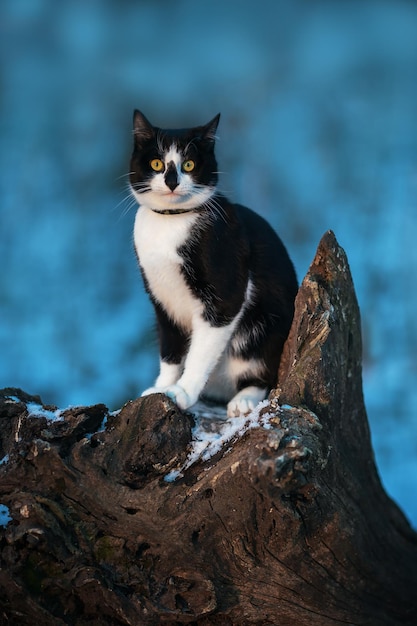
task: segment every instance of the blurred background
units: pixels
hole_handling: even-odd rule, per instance
[[[131,241],[135,209],[127,188],[133,107],[140,108],[155,125],[171,127],[207,123],[219,110],[222,114],[217,152],[223,192],[263,214],[279,232],[294,259],[300,282],[308,269],[322,234],[332,228],[348,255],[362,315],[364,350],[364,389],[377,463],[386,488],[417,528],[417,282],[417,4],[400,0],[325,1],[241,0],[201,2],[179,0],[2,0],[0,7],[0,134],[0,386],[17,386],[61,407],[102,402],[115,410],[151,383],[157,372],[158,359],[152,311],[144,293]]]

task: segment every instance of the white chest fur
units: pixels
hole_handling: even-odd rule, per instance
[[[203,307],[200,301],[194,297],[184,279],[181,269],[183,261],[177,251],[180,246],[189,238],[191,229],[198,217],[192,213],[181,215],[160,215],[145,207],[140,207],[136,215],[134,229],[134,241],[140,264],[144,272],[154,298],[159,301],[172,319],[186,329],[191,329],[192,317],[201,312]]]

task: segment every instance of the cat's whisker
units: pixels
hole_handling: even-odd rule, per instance
[[[186,145],[184,150],[184,154],[185,154],[189,151],[190,147],[195,145],[195,138],[192,138]]]
[[[214,222],[217,218],[218,214],[224,221],[224,219],[221,214],[219,214],[214,206],[209,203],[207,203],[206,208],[208,211],[211,222]]]
[[[149,184],[141,183],[136,183],[132,185],[132,189],[133,191],[138,193],[142,193],[146,192],[151,191],[151,187]]]
[[[113,208],[112,210],[116,210],[122,205],[126,202],[129,201],[129,204],[132,199],[132,194],[128,192],[122,198]]]
[[[156,134],[156,139],[157,147],[160,153],[163,154],[165,150],[164,145],[165,134],[162,129],[158,129],[157,136]]]
[[[113,207],[112,211],[116,211],[119,207],[125,203],[127,203],[126,204],[120,214],[118,220],[122,219],[129,213],[131,209],[134,209],[137,205],[136,201],[133,197],[129,196],[127,196],[121,200],[115,207]]]
[[[212,213],[212,214],[214,218],[217,214],[223,220],[226,225],[227,223],[227,216],[224,209],[221,206],[212,196],[205,204],[209,209]]]
[[[194,190],[194,195],[197,200],[199,196],[204,199],[201,205],[201,208],[206,209],[212,218],[215,219],[216,214],[219,214],[224,220],[224,215],[222,215],[222,211],[220,206],[216,202],[213,197],[206,199],[206,188],[202,187],[200,190],[197,186]]]
[[[137,207],[137,201],[135,197],[132,192],[132,188],[128,182],[125,187],[123,198],[110,210],[114,211],[118,210],[122,205],[123,209],[120,214],[119,219],[123,219],[133,208]]]
[[[128,202],[130,206],[131,200],[129,196],[127,196],[123,198],[114,206],[113,206],[111,210],[114,211],[118,210],[119,208],[119,207],[123,206],[126,202]]]
[[[134,208],[134,205],[128,205],[120,215],[118,219],[118,221],[119,221],[125,218],[128,214],[130,210]]]
[[[121,175],[115,178],[116,181],[120,180],[124,178],[130,177],[130,175],[134,174],[134,171],[133,171]]]
[[[226,196],[233,192],[229,189],[227,188],[222,185],[217,188],[217,192],[221,194],[222,195]]]

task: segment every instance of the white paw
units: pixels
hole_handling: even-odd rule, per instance
[[[144,390],[141,394],[141,397],[147,396],[152,394],[163,393],[164,393],[164,388],[155,386],[154,386]]]
[[[174,401],[181,410],[185,410],[194,404],[197,401],[187,393],[184,388],[177,384],[173,384],[165,388],[163,392],[172,400]]]
[[[255,386],[251,386],[243,389],[234,396],[227,406],[227,413],[228,417],[237,417],[249,414],[258,404],[262,400],[266,397],[267,390]]]

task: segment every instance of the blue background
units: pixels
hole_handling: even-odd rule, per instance
[[[143,291],[132,246],[134,207],[127,188],[133,107],[138,107],[157,125],[171,127],[204,123],[222,111],[217,150],[222,188],[233,200],[247,204],[265,216],[283,237],[302,280],[324,231],[332,228],[348,255],[362,313],[364,348],[364,388],[377,462],[385,485],[417,527],[417,330],[416,317],[417,227],[417,7],[412,1],[265,1],[115,0],[2,0],[0,7],[0,131],[0,256],[0,385],[18,386],[60,406],[103,402],[113,409],[140,393],[155,377],[158,363],[151,308]]]

